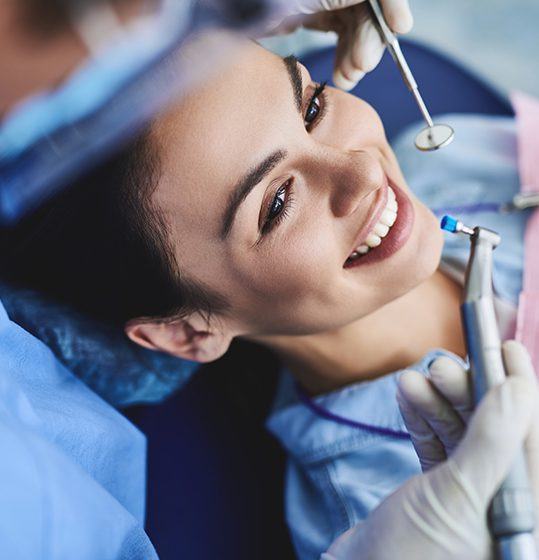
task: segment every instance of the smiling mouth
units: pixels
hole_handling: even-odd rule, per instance
[[[388,185],[388,193],[386,205],[377,221],[366,237],[350,254],[345,263],[345,267],[350,265],[370,252],[383,244],[384,240],[391,230],[396,221],[398,210],[398,204],[394,190]]]
[[[356,242],[356,247],[351,251],[342,268],[349,269],[378,263],[390,257],[397,252],[406,244],[410,237],[414,227],[415,215],[413,204],[407,195],[405,191],[388,178],[387,185],[387,196],[383,209],[379,209],[373,218],[375,221],[374,225],[369,224],[367,231]]]

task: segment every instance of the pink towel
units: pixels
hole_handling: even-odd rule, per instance
[[[530,354],[537,373],[539,374],[539,211],[535,210],[529,219],[526,228],[524,241],[525,253],[523,288],[519,301],[516,338],[526,346]],[[517,118],[518,147],[519,161],[519,172],[522,192],[539,191],[539,100],[519,92],[512,94],[511,99]]]

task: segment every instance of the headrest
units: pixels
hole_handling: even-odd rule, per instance
[[[159,402],[184,385],[196,370],[199,364],[143,348],[130,341],[121,330],[87,318],[65,306],[48,300],[38,293],[0,283],[0,297],[10,319],[45,343],[63,364],[103,398],[116,407],[123,407],[138,403]]]

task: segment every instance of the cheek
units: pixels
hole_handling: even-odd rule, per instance
[[[348,277],[341,292],[346,298],[340,297],[338,313],[342,325],[371,314],[390,303],[412,291],[425,281],[435,272],[439,265],[443,243],[443,236],[435,216],[421,203],[414,201],[415,217],[414,228],[408,242],[400,250],[387,260],[368,267],[359,268]]]
[[[386,139],[383,125],[376,111],[367,103],[350,94],[338,91],[334,91],[333,98],[334,110],[331,112],[335,119],[334,123],[336,132],[335,139],[341,149],[355,149],[365,146],[386,146]]]
[[[311,321],[316,311],[327,306],[332,299],[332,286],[337,285],[336,276],[338,259],[337,240],[328,224],[302,222],[259,250],[234,258],[230,270],[244,295],[242,303],[243,313],[250,316],[257,322],[261,321],[283,326],[293,322],[297,327],[302,323]]]
[[[342,270],[342,248],[337,234],[330,223],[322,222],[303,224],[279,238],[286,241],[274,241],[258,251],[245,251],[232,256],[227,260],[234,290],[231,295],[240,318],[255,332],[267,334],[308,334],[342,326],[367,315],[412,290],[427,279],[438,268],[443,241],[443,235],[433,214],[418,201],[414,200],[416,219],[412,235],[406,246],[383,265],[366,268],[351,276]]]
[[[414,231],[414,235],[416,242],[416,248],[417,259],[416,274],[419,282],[423,281],[431,275],[439,267],[444,240],[444,236],[439,224],[439,220],[426,206],[419,202],[415,204],[418,217],[417,226]]]

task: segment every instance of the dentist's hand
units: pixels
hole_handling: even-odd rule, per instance
[[[532,365],[525,349],[515,341],[504,344],[504,358],[509,377],[504,383],[491,390],[481,402],[474,414],[470,416],[471,403],[469,383],[466,372],[446,359],[435,362],[430,382],[416,372],[407,372],[401,379],[399,401],[425,472],[413,478],[380,504],[367,519],[342,535],[322,558],[326,560],[393,560],[397,558],[410,558],[486,560],[494,558],[491,540],[486,522],[489,503],[526,440],[526,451],[536,504],[539,493],[539,422],[538,418],[539,400],[537,385]]]
[[[346,90],[352,89],[365,73],[375,68],[382,57],[384,46],[376,27],[367,0],[295,0],[290,3],[290,10],[300,14],[307,14],[298,22],[307,28],[323,31],[335,31],[338,35],[335,66],[333,80],[336,86]],[[408,0],[379,0],[388,26],[396,33],[407,33],[412,28],[413,20]],[[285,26],[289,32],[297,25],[297,20],[292,19],[292,25]]]

